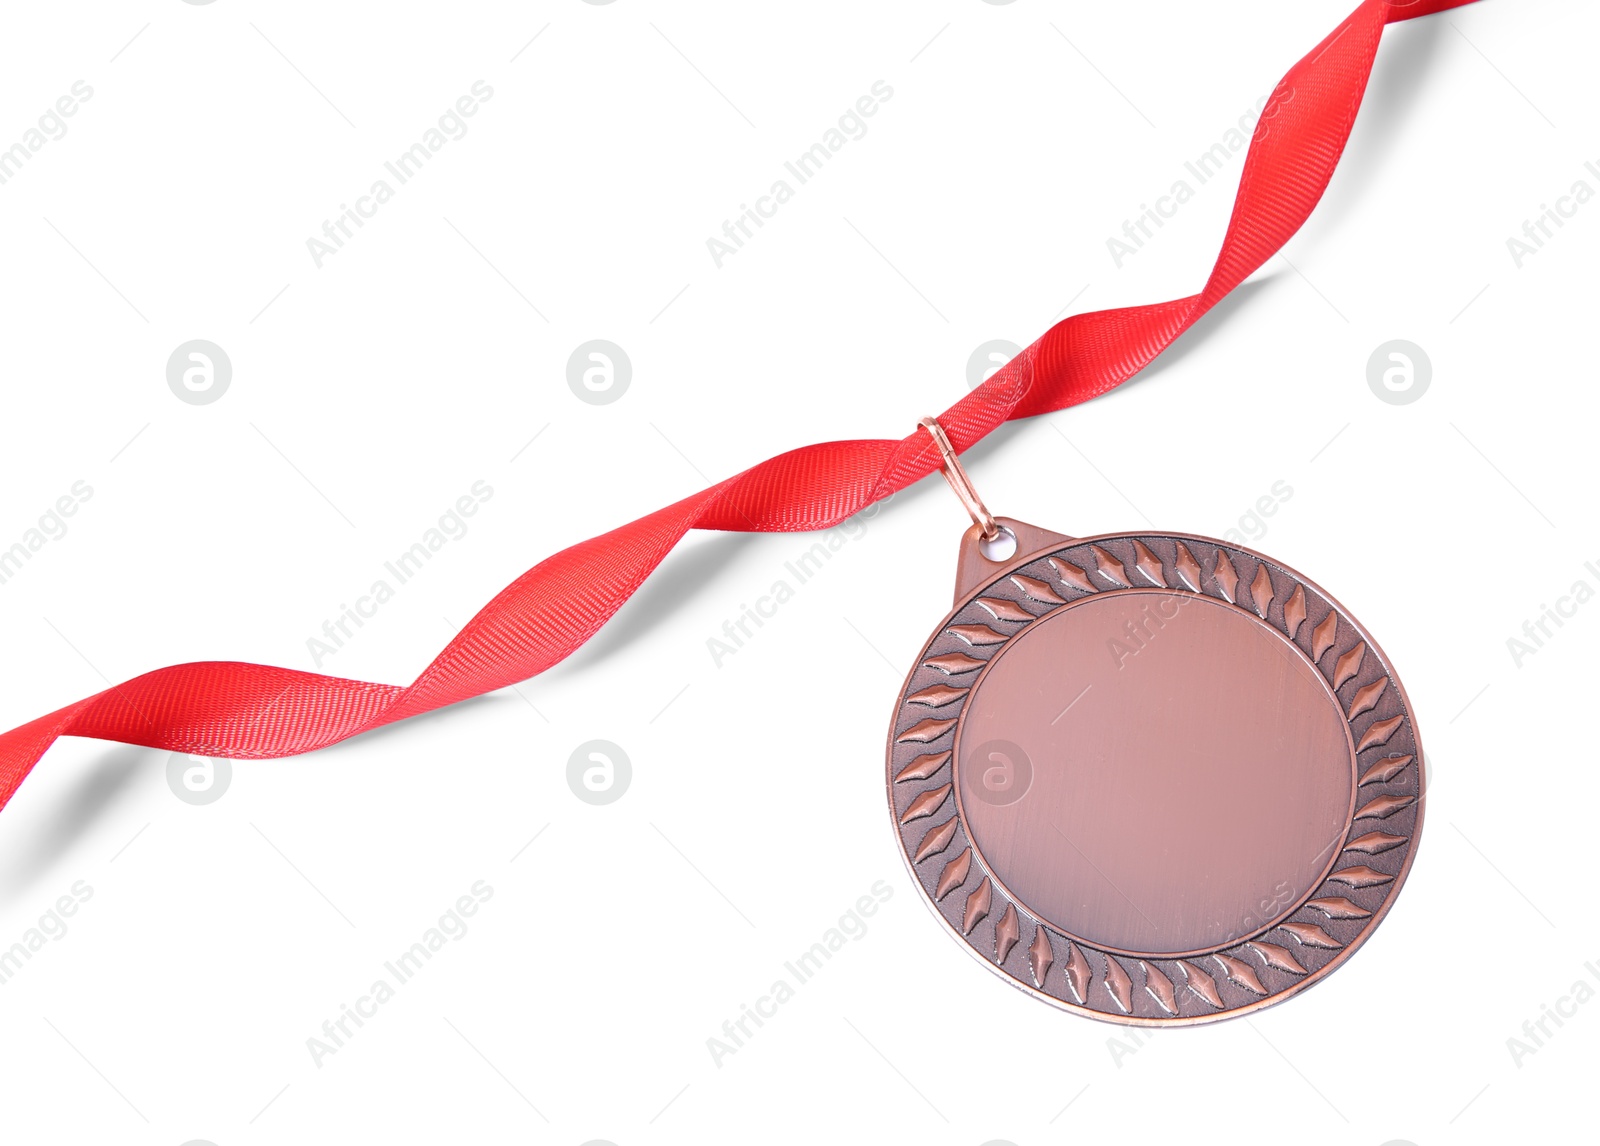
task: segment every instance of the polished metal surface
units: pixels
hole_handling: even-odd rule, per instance
[[[1372,640],[1336,603],[1298,574],[1247,550],[1199,537],[1146,533],[1075,540],[1000,518],[1030,551],[1001,566],[977,552],[980,526],[968,530],[958,567],[957,606],[925,647],[902,692],[889,740],[889,800],[908,863],[935,910],[976,954],[1024,989],[1065,1007],[1125,1023],[1193,1023],[1247,1011],[1286,998],[1327,974],[1363,942],[1388,908],[1410,865],[1423,808],[1416,730],[1400,684]]]

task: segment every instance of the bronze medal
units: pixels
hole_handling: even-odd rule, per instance
[[[1392,666],[1359,623],[1316,585],[1271,558],[1203,536],[1148,532],[1075,539],[988,515],[948,450],[945,472],[975,518],[961,545],[955,606],[923,648],[897,702],[888,743],[888,799],[907,864],[935,912],[981,960],[1034,996],[1095,1018],[1137,1025],[1207,1022],[1277,1003],[1327,975],[1361,945],[1388,910],[1411,865],[1423,814],[1423,768],[1414,717]],[[986,539],[1016,543],[1012,557],[993,561]]]

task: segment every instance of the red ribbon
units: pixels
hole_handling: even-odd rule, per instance
[[[827,528],[938,469],[938,452],[921,428],[902,439],[821,443],[781,454],[682,501],[549,557],[513,582],[482,609],[411,685],[401,688],[249,663],[207,662],[161,667],[0,735],[0,808],[6,803],[45,751],[61,735],[88,737],[215,757],[276,758],[325,747],[362,732],[525,680],[560,662],[592,636],[636,590],[688,530],[801,531]],[[1175,301],[1075,315],[1061,322],[939,418],[956,450],[964,451],[1007,420],[1057,410],[1101,395],[1134,375],[1281,247],[1303,224],[1326,188],[1351,131],[1385,24],[1459,6],[1472,0],[1366,1],[1283,77],[1273,92],[1254,131],[1222,249],[1202,292]]]

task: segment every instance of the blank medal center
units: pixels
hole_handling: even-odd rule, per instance
[[[977,851],[1023,908],[1088,943],[1132,953],[1179,954],[1220,946],[1258,931],[1306,897],[1320,880],[1345,833],[1354,783],[1350,735],[1336,700],[1321,675],[1284,636],[1240,608],[1197,595],[1154,590],[1111,592],[1081,599],[1034,622],[998,654],[976,684],[958,732],[956,770],[963,810]]]

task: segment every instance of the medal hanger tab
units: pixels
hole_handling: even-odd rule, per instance
[[[993,549],[985,540],[981,526],[975,523],[965,531],[959,547],[954,600],[959,602],[981,584],[992,578],[995,572],[1007,565],[1023,564],[1042,552],[1060,547],[1072,541],[1072,537],[1005,517],[994,518],[1002,539],[1008,535],[1016,540],[1011,554],[996,559],[983,552],[986,547]]]

